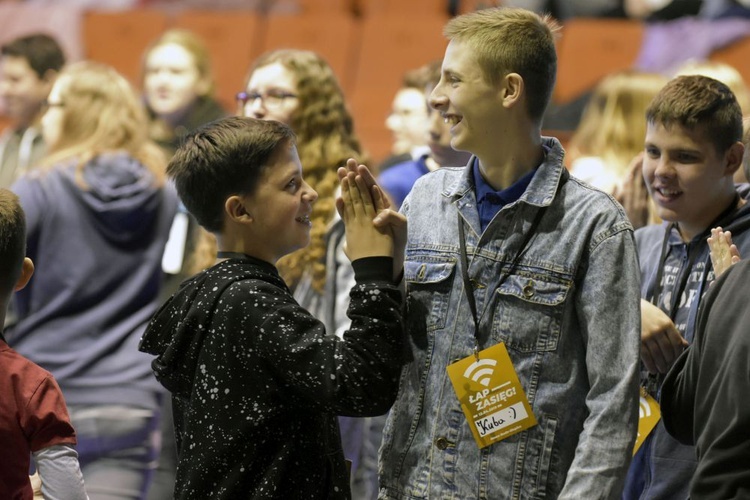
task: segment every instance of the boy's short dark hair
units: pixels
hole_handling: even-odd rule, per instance
[[[62,49],[55,39],[45,34],[34,34],[15,39],[3,45],[0,49],[1,56],[10,56],[24,58],[40,79],[44,78],[47,71],[51,70],[59,72],[65,64],[65,57]]]
[[[690,131],[701,131],[714,146],[719,154],[723,154],[735,143],[742,140],[743,130],[741,109],[735,96],[727,85],[717,80],[701,75],[686,75],[674,78],[667,83],[651,102],[646,112],[647,121],[651,125],[659,124],[667,128],[678,125]]]
[[[555,38],[560,26],[548,15],[541,16],[531,11],[520,8],[499,7],[485,9],[459,16],[448,22],[444,29],[444,35],[450,40],[467,43],[473,50],[486,79],[489,83],[496,84],[508,73],[517,72],[523,79],[526,90],[528,115],[531,119],[537,122],[541,121],[552,94],[556,79],[557,61]]]
[[[228,117],[206,124],[188,135],[168,164],[167,175],[174,180],[179,196],[188,210],[207,231],[218,233],[223,229],[224,205],[227,198],[233,195],[247,195],[253,193],[261,176],[273,154],[281,144],[295,141],[295,136],[290,127],[279,122],[245,117]]]
[[[4,295],[11,292],[20,275],[25,254],[26,244],[26,227],[25,216],[18,197],[8,189],[0,188],[0,292]]]

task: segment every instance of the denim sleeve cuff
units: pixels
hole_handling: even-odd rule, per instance
[[[393,282],[393,257],[366,257],[352,261],[356,282],[360,283],[364,281],[385,281],[391,283]]]

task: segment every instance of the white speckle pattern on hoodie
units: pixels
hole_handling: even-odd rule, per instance
[[[175,493],[175,499],[211,498],[350,499],[349,484],[335,415],[368,416],[386,413],[395,399],[405,351],[399,288],[389,280],[393,260],[386,258],[368,258],[354,262],[357,284],[352,291],[348,313],[353,322],[342,340],[325,332],[324,325],[297,303],[272,264],[249,257],[227,260],[185,282],[177,293],[157,312],[143,337],[140,349],[158,356],[152,365],[159,381],[172,392],[179,459]]]

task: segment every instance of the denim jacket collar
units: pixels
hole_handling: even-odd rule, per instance
[[[518,202],[524,202],[541,207],[550,205],[563,176],[567,174],[563,163],[564,151],[559,141],[553,137],[542,137],[542,146],[546,152],[545,157],[529,186],[520,198]],[[442,195],[457,200],[463,198],[470,193],[472,202],[474,198],[474,186],[473,175],[471,166],[476,159],[473,155],[469,160],[463,175],[445,189]]]

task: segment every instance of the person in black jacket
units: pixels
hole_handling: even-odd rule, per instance
[[[165,32],[146,49],[142,57],[141,80],[143,100],[149,119],[149,136],[171,157],[186,135],[205,123],[227,116],[227,112],[214,97],[214,85],[210,53],[203,40],[189,30],[172,29]],[[181,204],[174,220],[162,264],[165,276],[164,298],[169,297],[176,289],[180,282],[213,263],[216,249],[213,237],[201,229]],[[170,403],[167,397],[162,410],[165,416],[162,420],[162,442],[158,465],[152,485],[148,493],[148,500],[171,500],[176,471],[176,456]]]
[[[747,306],[747,284],[750,277],[750,261],[743,261],[729,268],[713,285],[702,302],[693,343],[677,360],[667,375],[662,387],[661,400],[662,418],[667,431],[683,444],[695,446],[698,462],[696,470],[690,482],[690,497],[696,499],[750,498],[750,401],[747,397],[750,391],[750,337],[747,332],[750,321],[750,310]]]
[[[179,460],[174,498],[239,498],[350,498],[349,485],[336,415],[360,416],[379,415],[388,410],[396,396],[404,346],[400,291],[394,274],[394,254],[398,254],[393,229],[378,231],[371,222],[386,200],[376,187],[371,195],[354,172],[357,163],[352,159],[340,173],[343,196],[336,204],[345,223],[348,248],[356,278],[348,311],[352,324],[342,339],[326,333],[324,325],[296,302],[274,265],[279,258],[306,245],[310,239],[310,215],[318,194],[304,181],[292,130],[281,122],[235,117],[214,122],[189,135],[168,166],[167,173],[174,181],[183,203],[202,226],[217,236],[219,263],[182,284],[177,293],[157,312],[142,339],[140,349],[157,356],[152,365],[157,378],[172,394]],[[405,219],[401,219],[400,234],[405,231]]]

